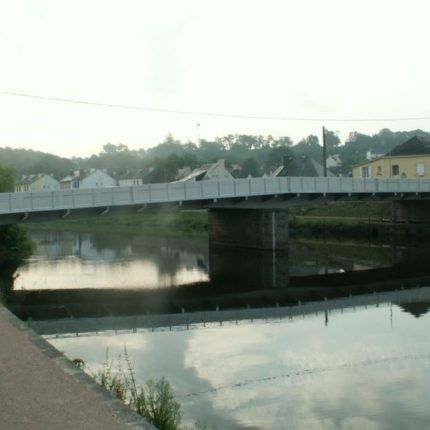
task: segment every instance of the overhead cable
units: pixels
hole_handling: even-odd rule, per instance
[[[173,114],[227,118],[264,120],[314,122],[389,122],[412,121],[430,120],[430,116],[406,117],[392,117],[370,118],[341,118],[319,117],[300,117],[278,116],[266,116],[242,114],[207,112],[205,112],[147,107],[141,106],[106,103],[84,100],[45,96],[7,91],[0,91],[2,95],[23,97],[36,99],[55,102],[69,103],[102,107],[152,112],[157,113]]]

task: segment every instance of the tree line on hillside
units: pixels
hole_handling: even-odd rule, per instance
[[[312,157],[322,164],[322,148],[320,138],[314,135],[310,135],[295,143],[287,136],[276,138],[270,136],[232,135],[216,138],[212,141],[202,139],[197,143],[179,141],[169,134],[163,142],[151,148],[134,150],[121,143],[117,145],[110,143],[105,144],[101,152],[86,158],[76,157],[69,159],[42,152],[22,149],[0,148],[0,165],[14,166],[18,177],[24,174],[43,173],[52,174],[55,178],[60,179],[66,176],[73,170],[95,168],[105,169],[111,173],[121,174],[131,169],[155,169],[153,182],[163,182],[173,180],[179,169],[187,166],[192,168],[224,158],[226,166],[236,177],[260,176],[269,173],[281,164],[282,157],[291,155]],[[352,165],[364,160],[369,149],[380,149],[388,152],[396,146],[417,135],[430,139],[430,133],[420,130],[393,132],[387,128],[371,136],[357,132],[351,132],[343,145],[334,131],[326,130],[327,156],[338,154],[342,164],[338,172],[346,176],[350,173]]]

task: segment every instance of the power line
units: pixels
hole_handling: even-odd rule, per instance
[[[264,120],[312,122],[390,122],[413,121],[430,120],[430,116],[412,117],[398,117],[376,118],[337,118],[315,117],[260,116],[258,115],[232,114],[226,113],[204,112],[146,107],[141,106],[105,103],[83,100],[54,97],[42,96],[33,94],[19,93],[7,91],[0,91],[0,94],[4,95],[30,98],[48,101],[78,104],[112,108],[143,111],[159,113],[214,117],[227,118]]]

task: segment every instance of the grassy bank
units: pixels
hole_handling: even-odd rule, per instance
[[[154,235],[184,236],[191,237],[203,237],[207,234],[208,220],[208,216],[206,211],[186,211],[170,212],[165,211],[163,212],[151,212],[129,215],[103,216],[81,219],[56,221],[43,223],[36,223],[31,225],[31,230],[58,230],[82,232],[95,232],[124,233]]]
[[[429,237],[430,233],[422,226],[392,225],[389,221],[391,217],[391,202],[333,202],[322,205],[307,205],[290,207],[289,211],[290,233],[292,237],[305,237],[320,238],[327,237],[336,239],[373,240],[378,239],[383,240],[388,239],[394,235],[400,238],[412,236],[417,237]],[[83,219],[70,219],[45,223],[31,224],[31,230],[62,230],[82,232],[94,232],[123,233],[170,236],[205,237],[208,232],[208,212],[203,210],[179,211],[145,212],[140,214],[108,216],[108,215]]]

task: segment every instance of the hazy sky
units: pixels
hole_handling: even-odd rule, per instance
[[[198,123],[201,137],[207,139],[231,133],[287,135],[296,140],[309,134],[321,134],[322,125],[339,132],[343,141],[353,129],[372,134],[387,126],[391,130],[430,129],[430,120],[365,122],[345,122],[340,119],[430,117],[430,84],[429,26],[430,4],[427,0],[295,0],[72,0],[0,0],[0,91],[159,109],[260,116],[326,119],[314,121],[262,120],[159,113],[140,110],[128,110],[57,102],[0,94],[0,146],[31,148],[66,156],[99,153],[105,143],[123,143],[132,148],[149,147],[161,142],[168,132],[183,141],[196,141]]]

